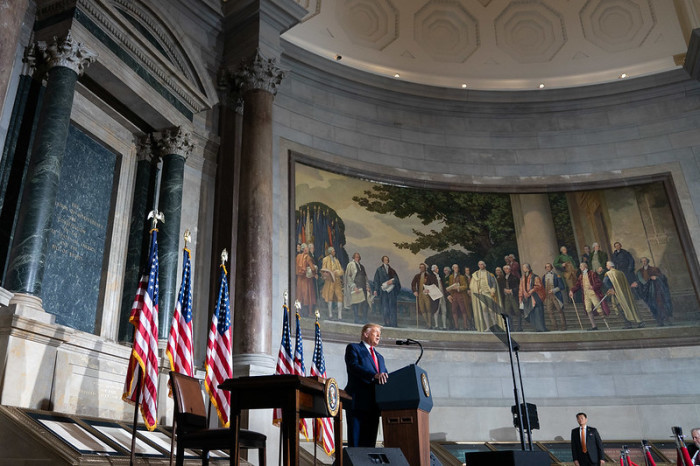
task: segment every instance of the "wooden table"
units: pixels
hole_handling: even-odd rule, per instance
[[[330,417],[325,401],[324,383],[315,377],[304,377],[296,375],[271,375],[267,376],[244,377],[227,380],[218,387],[230,391],[231,397],[230,427],[232,431],[234,449],[230,456],[232,465],[239,466],[238,448],[241,410],[282,408],[282,423],[281,427],[283,455],[283,465],[288,466],[299,465],[299,418]],[[334,420],[334,436],[337,464],[342,466],[342,434],[343,402],[351,402],[351,396],[339,389],[339,408]]]

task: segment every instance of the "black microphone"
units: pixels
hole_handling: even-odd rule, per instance
[[[411,344],[411,340],[409,339],[405,339],[407,340],[396,340],[396,345],[409,345]]]

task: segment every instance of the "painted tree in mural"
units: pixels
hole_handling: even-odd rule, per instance
[[[296,213],[296,236],[297,244],[313,242],[317,255],[321,256],[325,256],[327,248],[332,245],[335,248],[337,257],[344,269],[349,261],[347,253],[344,247],[346,243],[345,232],[345,225],[334,209],[323,203],[319,202],[310,202],[299,207]]]
[[[353,200],[369,211],[385,214],[390,214],[401,219],[416,216],[424,226],[436,223],[440,227],[427,232],[414,229],[415,239],[409,242],[396,242],[396,246],[401,249],[408,249],[415,254],[422,250],[442,251],[452,246],[460,246],[469,251],[477,258],[485,260],[489,266],[500,264],[507,253],[517,253],[515,232],[509,196],[508,194],[458,192],[418,189],[389,185],[377,185],[370,190],[366,190],[363,196],[354,196]]]

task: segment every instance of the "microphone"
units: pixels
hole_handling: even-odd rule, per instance
[[[409,345],[413,344],[414,340],[410,339],[405,339],[407,340],[396,340],[395,344],[398,345]]]
[[[410,338],[408,338],[404,340],[396,340],[396,345],[414,345],[414,344],[419,346],[421,351],[420,355],[417,360],[415,364],[415,365],[419,365],[418,364],[423,355],[423,348],[422,344],[418,341]]]

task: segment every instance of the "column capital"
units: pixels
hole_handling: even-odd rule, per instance
[[[237,113],[243,115],[243,98],[240,90],[236,84],[234,73],[227,68],[221,66],[217,78],[217,87],[221,104],[232,109]]]
[[[241,63],[240,68],[234,74],[235,81],[242,94],[248,91],[256,89],[264,90],[276,96],[278,86],[287,73],[279,68],[275,59],[268,59],[263,56],[259,48],[251,59],[245,60]]]
[[[179,155],[187,159],[194,146],[193,140],[191,135],[188,131],[184,130],[182,126],[177,127],[165,130],[158,133],[154,133],[154,138],[157,142],[161,156],[172,154]]]
[[[36,48],[41,54],[42,61],[46,64],[47,70],[59,66],[68,68],[74,71],[78,76],[82,75],[87,66],[95,61],[97,54],[86,47],[81,43],[74,41],[69,30],[65,38],[60,39],[55,36],[52,43],[48,44],[42,41],[36,43]]]
[[[137,154],[137,158],[138,162],[145,161],[149,162],[153,160],[154,156],[154,150],[151,135],[149,134],[137,137],[136,146]]]

